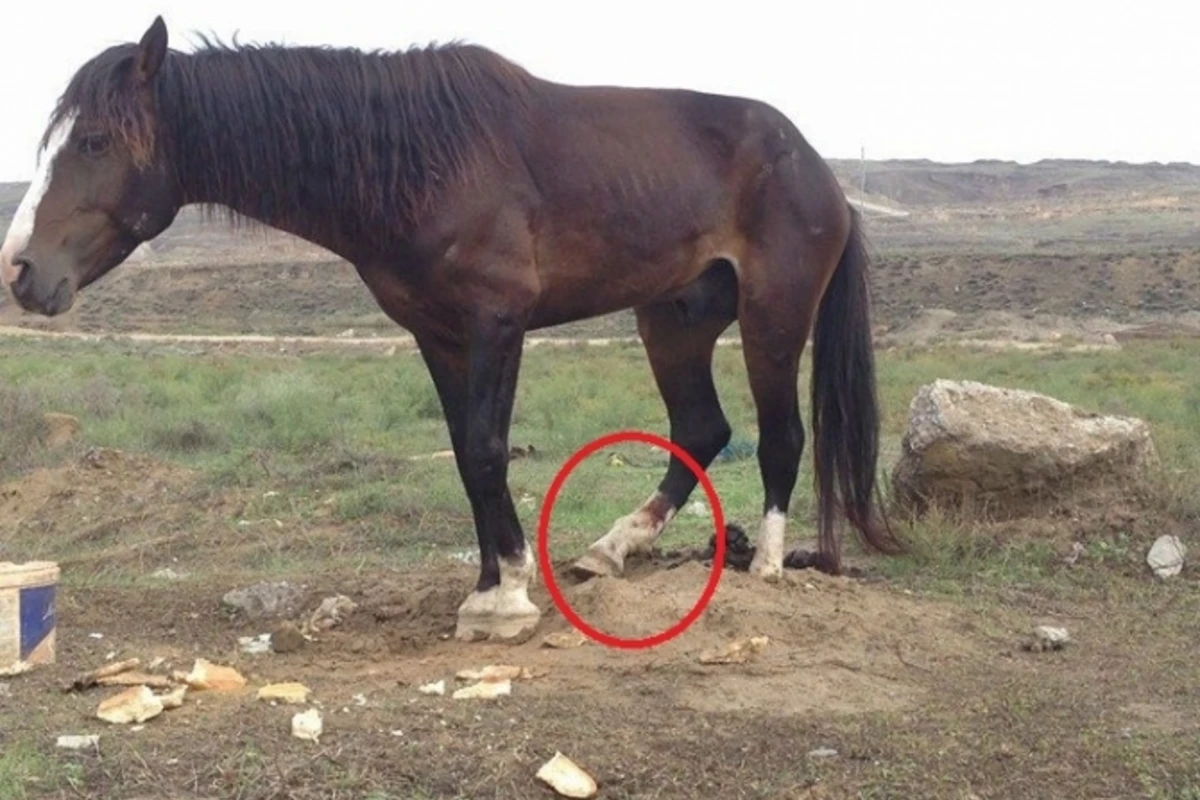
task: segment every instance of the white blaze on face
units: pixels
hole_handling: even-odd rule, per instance
[[[58,155],[69,139],[75,123],[76,113],[72,110],[51,131],[47,144],[38,161],[36,172],[11,222],[0,253],[0,282],[7,286],[16,279],[17,273],[13,260],[28,244],[33,232],[37,209],[50,184],[54,165]]]

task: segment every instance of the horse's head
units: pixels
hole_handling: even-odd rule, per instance
[[[156,130],[156,82],[167,54],[167,29],[159,16],[136,44],[119,45],[105,50],[78,69],[60,100],[43,137],[36,173],[12,221],[0,252],[0,278],[22,308],[51,317],[71,309],[77,292],[120,264],[142,242],[153,238],[169,226],[180,206],[179,193]]]

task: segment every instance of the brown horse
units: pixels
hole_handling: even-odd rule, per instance
[[[798,365],[808,337],[813,334],[812,412],[821,569],[841,569],[836,513],[843,513],[871,548],[890,553],[901,548],[874,505],[878,425],[865,253],[857,217],[828,167],[784,114],[759,101],[687,91],[568,86],[540,79],[485,48],[459,44],[388,53],[306,47],[212,45],[189,54],[168,50],[166,25],[157,17],[138,43],[109,47],[82,66],[65,89],[45,132],[36,175],[11,225],[0,255],[2,278],[22,308],[52,317],[70,309],[77,294],[169,226],[182,205],[197,204],[285,231],[328,249],[352,264],[388,316],[414,335],[442,403],[462,481],[473,512],[481,557],[479,582],[458,610],[458,636],[511,638],[530,629],[541,615],[526,593],[536,570],[507,487],[508,430],[526,331],[631,308],[669,416],[670,436],[706,469],[732,435],[714,388],[710,362],[717,337],[737,319],[759,426],[758,460],[764,489],[763,516],[751,572],[770,580],[783,569],[785,523],[805,441],[798,401]],[[627,554],[649,547],[696,487],[696,477],[673,457],[656,492],[594,544],[573,566],[579,575],[621,574]]]

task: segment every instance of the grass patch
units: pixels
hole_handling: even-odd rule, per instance
[[[270,546],[270,559],[327,559],[333,551],[386,560],[428,555],[431,548],[472,548],[475,542],[469,507],[452,459],[413,460],[451,446],[431,380],[417,356],[318,354],[303,358],[181,354],[167,347],[10,340],[0,342],[0,469],[8,477],[63,455],[47,453],[40,443],[41,414],[55,410],[80,417],[83,433],[72,449],[104,445],[197,469],[211,486],[245,490],[248,500],[228,525],[269,521],[293,533],[328,524],[342,526],[338,541],[304,554],[306,536]],[[909,401],[919,386],[937,378],[968,379],[1040,391],[1096,411],[1140,416],[1150,423],[1165,465],[1158,490],[1165,510],[1179,519],[1200,519],[1200,394],[1194,379],[1200,360],[1200,343],[1183,340],[1133,343],[1118,353],[979,352],[953,347],[891,351],[878,357],[883,434],[881,479],[897,457]],[[536,447],[536,457],[513,460],[510,482],[521,521],[532,536],[544,493],[561,463],[588,440],[624,427],[667,433],[666,415],[641,348],[538,348],[527,352],[509,441]],[[1058,571],[1053,543],[1028,537],[1007,541],[930,517],[912,528],[913,555],[879,562],[890,577],[952,588],[968,581],[1028,582]],[[572,476],[554,512],[554,551],[577,551],[652,493],[666,464],[663,453],[639,446],[622,446],[588,459]],[[710,469],[727,517],[754,531],[761,508],[754,409],[739,348],[718,348],[713,365],[723,406],[735,431],[732,458],[719,460]],[[792,536],[809,534],[813,506],[811,460],[806,453],[791,508]],[[711,533],[711,521],[687,510],[669,527],[663,547],[703,543]],[[1088,559],[1128,563],[1143,543],[1127,536],[1088,542]],[[610,464],[611,453],[620,453],[623,465]],[[800,381],[807,386],[807,358]]]

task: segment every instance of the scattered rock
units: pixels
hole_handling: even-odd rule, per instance
[[[835,749],[825,747],[821,747],[811,751],[807,754],[809,758],[814,758],[819,759],[836,757],[839,752]]]
[[[553,757],[539,768],[536,777],[546,783],[559,795],[571,798],[590,798],[595,796],[598,790],[597,782],[570,759],[557,751]]]
[[[899,507],[920,512],[933,503],[949,508],[985,507],[994,518],[1013,518],[1035,513],[1041,504],[1090,487],[1133,490],[1158,457],[1147,424],[1140,419],[1097,415],[1034,392],[999,388],[975,382],[939,380],[920,389],[911,404],[901,455],[891,475]]]
[[[1066,628],[1047,626],[1039,626],[1035,629],[1033,638],[1024,644],[1024,649],[1034,652],[1040,652],[1054,650],[1059,650],[1065,647],[1070,640],[1069,634]]]
[[[229,613],[240,614],[251,620],[275,617],[286,617],[294,614],[304,599],[305,589],[285,581],[272,583],[265,582],[228,592],[222,599],[222,606]]]
[[[322,716],[319,710],[314,708],[294,715],[292,719],[292,733],[294,737],[317,742],[323,730],[323,723]]]
[[[99,735],[64,735],[57,737],[56,746],[63,749],[79,750],[91,747],[98,747]]]
[[[1072,543],[1070,551],[1063,559],[1068,566],[1072,566],[1076,564],[1084,552],[1086,547],[1080,542],[1077,541]]]
[[[284,654],[297,651],[303,647],[306,642],[305,637],[293,623],[285,621],[272,631],[270,635],[270,644],[273,651],[278,654]]]
[[[546,635],[542,641],[542,646],[553,649],[571,649],[582,646],[588,641],[587,637],[580,631],[576,629],[552,633]]]
[[[311,633],[331,629],[340,623],[343,619],[357,608],[357,604],[349,598],[343,595],[325,598],[301,628],[302,633]]]
[[[141,723],[160,715],[164,710],[164,703],[147,686],[136,686],[128,689],[101,702],[97,709],[96,716],[102,720],[115,724]]]
[[[303,704],[307,702],[311,692],[309,688],[297,682],[264,685],[257,693],[257,699],[266,701],[279,702],[287,704]]]
[[[161,580],[174,581],[180,580],[183,576],[178,573],[173,569],[168,567],[157,570],[151,575],[152,578]]]
[[[428,683],[419,687],[418,686],[418,691],[424,694],[433,695],[445,695],[445,680],[439,680],[439,681]]]
[[[239,637],[239,647],[243,653],[251,655],[259,655],[271,652],[271,633],[267,633],[252,637]]]
[[[468,669],[460,670],[456,675],[456,679],[464,681],[491,682],[531,679],[535,677],[533,671],[527,668],[509,665],[489,665],[477,670]]]
[[[511,695],[511,680],[504,679],[493,681],[482,681],[455,691],[452,696],[453,699],[492,699],[502,696]]]
[[[43,415],[44,437],[44,444],[50,448],[57,448],[66,444],[76,436],[81,428],[78,418],[67,414],[52,412],[48,412]]]
[[[1148,565],[1157,577],[1165,579],[1178,575],[1182,570],[1186,553],[1186,547],[1178,536],[1170,535],[1165,535],[1158,538],[1148,552],[1146,560]]]
[[[204,659],[197,659],[194,664],[193,669],[183,677],[183,681],[193,689],[222,691],[239,689],[246,685],[246,679],[239,672],[231,667],[216,665]]]
[[[769,638],[765,636],[759,636],[732,642],[717,650],[702,653],[699,657],[700,664],[738,664],[745,663],[763,650],[769,642]]]

